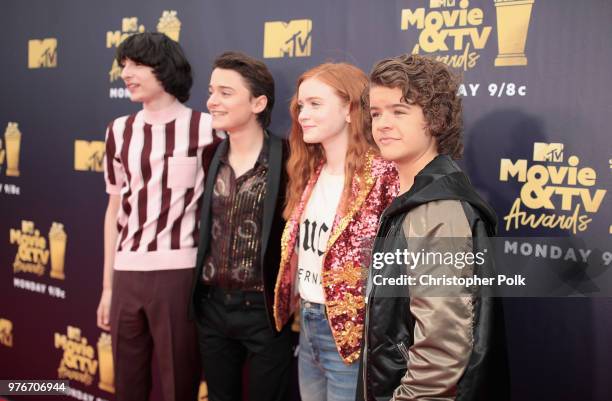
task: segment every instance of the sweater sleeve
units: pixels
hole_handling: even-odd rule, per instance
[[[119,157],[119,150],[117,144],[116,136],[113,128],[114,122],[111,122],[108,127],[106,133],[104,167],[104,176],[106,184],[106,192],[112,195],[116,195],[120,194],[121,189],[125,181],[125,173]]]

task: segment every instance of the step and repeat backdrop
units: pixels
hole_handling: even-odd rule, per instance
[[[575,249],[537,250],[516,242],[509,249],[535,261],[572,260],[589,264],[596,257],[601,269],[612,268],[612,194],[608,193],[612,182],[612,86],[609,74],[612,58],[612,4],[607,0],[348,0],[170,1],[152,0],[91,2],[62,0],[54,1],[4,1],[0,21],[3,53],[0,91],[0,379],[69,379],[69,394],[48,399],[114,400],[114,386],[110,335],[95,326],[95,313],[101,289],[103,256],[103,216],[107,200],[102,173],[105,125],[113,118],[139,110],[124,86],[114,56],[118,44],[134,32],[161,31],[182,45],[194,68],[195,83],[188,106],[204,111],[213,58],[225,50],[239,50],[266,61],[275,78],[278,90],[271,131],[283,137],[289,129],[288,104],[298,76],[307,69],[325,61],[348,61],[367,71],[381,58],[408,52],[429,55],[452,66],[462,74],[466,149],[462,165],[482,195],[494,206],[500,219],[500,234],[509,237],[563,236],[577,239]],[[605,293],[594,291],[573,297],[504,299],[514,400],[612,400],[612,300]],[[157,386],[152,399],[161,400]],[[203,384],[200,399],[207,399]]]

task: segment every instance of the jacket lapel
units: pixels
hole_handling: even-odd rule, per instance
[[[342,216],[337,216],[334,222],[330,236],[327,245],[326,249],[329,250],[347,227],[352,220],[354,216],[361,208],[371,190],[374,185],[375,181],[372,175],[372,165],[375,154],[371,151],[366,152],[366,163],[364,171],[361,175],[355,174],[351,184],[351,193],[350,197],[346,203],[349,207]]]
[[[283,158],[282,155],[283,149],[282,140],[273,135],[269,135],[270,146],[269,150],[268,169],[266,180],[266,194],[264,199],[262,225],[262,248],[261,256],[263,264],[273,220],[276,208],[281,177],[284,167],[282,163]]]
[[[199,270],[203,262],[204,256],[207,252],[210,240],[210,228],[211,214],[212,196],[220,163],[221,155],[227,151],[229,139],[225,139],[219,144],[213,157],[209,168],[202,198],[200,224],[200,236],[197,256],[196,267]]]

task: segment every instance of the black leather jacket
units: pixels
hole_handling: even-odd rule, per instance
[[[361,369],[357,391],[357,400],[365,401],[424,399],[474,401],[502,401],[510,399],[509,382],[502,307],[499,298],[473,296],[466,304],[456,304],[460,298],[439,298],[435,301],[426,300],[419,305],[414,304],[416,296],[385,296],[380,288],[371,284],[373,272],[371,268]],[[445,224],[450,225],[455,212],[456,221],[463,222],[471,236],[474,252],[488,247],[488,237],[495,234],[497,221],[494,211],[476,194],[467,178],[448,156],[438,156],[417,175],[413,186],[408,192],[395,199],[382,216],[373,252],[394,252],[398,249],[406,249],[412,238],[404,232],[406,220],[410,218],[410,213],[422,213],[414,221],[433,225],[425,228],[425,237]],[[458,338],[460,318],[455,319],[455,310],[461,312],[467,311],[463,347],[454,347],[453,341]],[[376,272],[388,277],[397,276],[398,269],[388,266]],[[490,272],[494,270],[492,260],[480,267]],[[443,313],[438,313],[436,305],[442,305]],[[438,327],[427,331],[427,324]],[[415,371],[408,373],[408,366]]]

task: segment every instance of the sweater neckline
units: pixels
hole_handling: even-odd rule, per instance
[[[163,125],[168,123],[177,119],[181,112],[187,108],[177,100],[169,106],[165,108],[160,110],[154,111],[143,109],[142,112],[142,117],[145,124],[154,125]]]

